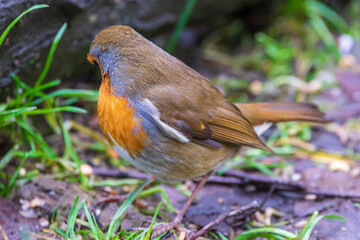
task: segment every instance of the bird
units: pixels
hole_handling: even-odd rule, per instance
[[[109,143],[119,155],[137,168],[152,175],[158,179],[169,182],[200,179],[192,194],[174,219],[168,223],[157,228],[154,234],[158,235],[172,228],[180,228],[180,224],[187,209],[196,195],[216,168],[225,161],[235,156],[243,146],[260,149],[273,153],[273,151],[262,142],[259,135],[274,123],[290,121],[303,121],[323,123],[327,121],[324,114],[313,103],[286,102],[231,103],[212,82],[176,58],[172,56],[128,26],[116,25],[101,30],[93,39],[87,58],[90,62],[100,68],[101,76],[101,83],[98,102],[98,114],[101,130]]]

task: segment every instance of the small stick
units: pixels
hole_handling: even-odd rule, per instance
[[[304,182],[300,182],[290,181],[263,176],[257,174],[247,173],[243,171],[237,170],[229,170],[224,173],[225,176],[211,176],[208,180],[209,183],[214,183],[232,185],[234,184],[239,185],[249,182],[267,184],[265,185],[270,185],[277,184],[276,188],[280,190],[289,191],[300,191],[306,194],[314,194],[320,196],[326,197],[360,199],[360,194],[350,193],[343,193],[326,191],[314,189],[307,189],[307,188]],[[93,170],[94,174],[101,176],[113,177],[122,178],[128,178],[145,179],[151,177],[151,175],[134,171],[125,172],[117,169],[106,169],[94,167]]]
[[[266,196],[263,200],[258,209],[261,211],[261,210],[265,204],[268,200],[275,190],[277,186],[277,183],[274,183],[271,187]]]
[[[285,186],[294,188],[305,189],[306,187],[304,183],[302,182],[289,181],[280,179],[273,178],[256,174],[247,173],[243,171],[235,170],[229,170],[224,173],[224,174],[229,176],[236,177],[246,180],[244,182],[248,181],[251,182],[258,182],[266,184],[272,184],[276,183],[280,186]]]
[[[247,211],[252,210],[251,213],[247,214],[249,215],[253,214],[254,211],[258,209],[258,205],[256,201],[255,201],[250,204],[245,206],[240,207],[234,210],[224,213],[220,215],[214,220],[210,222],[205,226],[201,229],[195,233],[190,234],[189,239],[189,240],[193,240],[203,235],[209,231],[212,227],[218,224],[228,218],[234,216],[245,213]]]

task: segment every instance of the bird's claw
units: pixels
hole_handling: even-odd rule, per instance
[[[153,232],[151,236],[152,239],[160,235],[169,231],[176,230],[180,232],[191,232],[180,225],[180,221],[179,221],[175,219],[170,222],[166,223],[160,223],[156,225],[152,228],[152,232]],[[149,229],[150,228],[139,227],[137,228],[130,229],[136,231],[141,230],[145,231]]]

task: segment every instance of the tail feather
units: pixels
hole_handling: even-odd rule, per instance
[[[325,119],[324,114],[319,110],[315,104],[307,103],[285,102],[268,102],[264,103],[234,103],[240,109],[243,114],[250,122],[253,126],[257,126],[266,123],[272,123],[292,121],[300,121],[317,122],[322,123],[329,122],[329,120]]]

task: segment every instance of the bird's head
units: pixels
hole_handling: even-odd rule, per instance
[[[86,58],[93,64],[99,67],[103,75],[107,73],[111,65],[115,65],[121,61],[122,57],[129,54],[134,47],[135,49],[138,43],[144,38],[140,35],[130,27],[119,25],[111,26],[103,30],[96,35],[91,44],[90,50]]]

